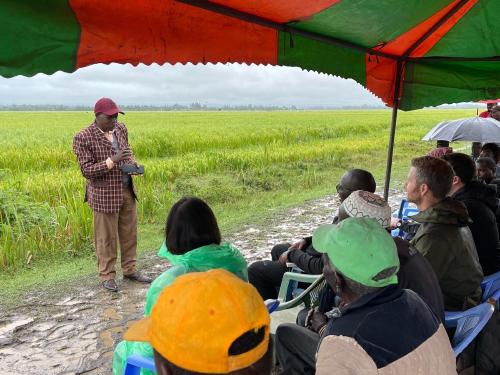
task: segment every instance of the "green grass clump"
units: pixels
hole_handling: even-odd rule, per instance
[[[223,229],[228,230],[266,214],[270,210],[299,203],[303,200],[334,192],[334,187],[344,171],[353,167],[365,168],[373,172],[382,186],[391,114],[389,109],[365,111],[226,112],[131,112],[120,118],[128,126],[130,143],[138,161],[145,165],[146,175],[135,179],[139,198],[138,208],[140,225],[155,228],[147,242],[161,242],[161,228],[170,207],[180,196],[195,195],[207,200],[216,213]],[[32,266],[40,261],[49,262],[75,256],[88,257],[92,252],[92,213],[83,200],[85,182],[72,151],[72,138],[81,129],[93,122],[93,113],[86,112],[1,112],[0,117],[0,220],[0,269],[9,272]],[[431,150],[434,146],[420,141],[421,137],[440,120],[473,116],[472,110],[422,110],[399,114],[393,170],[393,186],[400,186],[407,171],[410,159]]]

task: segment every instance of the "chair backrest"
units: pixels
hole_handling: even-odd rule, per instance
[[[127,358],[126,366],[124,371],[124,375],[140,375],[141,369],[146,369],[156,373],[156,369],[155,364],[153,358],[144,357],[139,355],[132,355]]]
[[[468,310],[461,312],[445,312],[445,326],[448,328],[456,327],[455,333],[452,341],[452,345],[455,356],[458,356],[473,340],[481,331],[490,319],[494,311],[494,306],[488,303],[483,303]]]
[[[411,216],[419,212],[417,208],[411,207],[408,205],[410,204],[406,199],[402,199],[399,208],[397,212],[397,218],[401,220],[402,223],[405,223],[409,221],[412,223]],[[414,233],[408,233],[404,228],[400,227],[391,231],[391,235],[394,237],[399,237],[409,241],[413,238]]]
[[[499,290],[500,290],[500,271],[495,273],[484,278],[481,284],[482,292],[483,292],[482,301],[484,302],[488,300],[493,294]]]
[[[288,301],[284,299],[280,301],[280,305],[276,309],[276,311],[281,311],[295,307],[303,303],[307,306],[305,307],[316,306],[319,302],[319,292],[326,286],[326,281],[323,275],[303,275],[290,273],[290,276],[294,274],[296,278],[301,278],[300,282],[304,282],[310,284],[309,287],[301,292],[299,295]],[[284,296],[284,293],[280,292],[283,296]]]
[[[419,212],[418,209],[419,208],[411,207],[410,208],[410,204],[406,199],[402,199],[398,213],[398,218],[400,219],[404,219],[410,217],[415,214]]]
[[[288,285],[287,291],[286,294],[285,302],[291,300],[302,293],[304,289],[303,288],[299,288],[298,281],[292,280],[291,280]],[[293,263],[287,263],[288,272],[303,274],[303,271],[297,266]]]

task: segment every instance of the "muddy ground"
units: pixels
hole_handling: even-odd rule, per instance
[[[59,289],[56,285],[49,290],[32,292],[24,299],[24,303],[0,312],[0,374],[111,374],[111,362],[113,350],[130,322],[140,319],[143,312],[147,285],[125,281],[121,282],[121,289],[119,293],[111,293],[103,290],[92,276]],[[306,202],[301,206],[285,210],[270,218],[264,224],[256,226],[248,225],[229,235],[225,239],[241,249],[249,263],[269,257],[270,250],[275,243],[294,241],[310,234],[313,228],[322,223],[329,223],[338,204],[336,196],[328,196],[323,198]],[[168,263],[151,252],[143,256],[139,263],[142,271],[152,276],[157,276],[168,267]],[[392,191],[391,206],[396,209],[402,196]]]

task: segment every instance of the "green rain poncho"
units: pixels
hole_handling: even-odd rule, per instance
[[[214,269],[221,268],[231,272],[242,279],[248,282],[247,271],[247,265],[245,260],[239,251],[229,243],[213,244],[198,248],[181,255],[175,255],[170,253],[164,243],[159,251],[158,255],[169,260],[172,266],[153,281],[147,293],[145,311],[145,316],[149,316],[154,305],[162,290],[169,285],[179,276],[191,272],[202,272]],[[119,343],[114,351],[113,360],[113,374],[118,375],[122,375],[124,371],[126,360],[131,354],[136,354],[152,358],[153,354],[152,348],[148,343],[140,342],[133,342],[124,340]],[[148,375],[153,373],[146,370],[141,370],[141,375]]]

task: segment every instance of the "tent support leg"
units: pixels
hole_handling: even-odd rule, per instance
[[[384,199],[388,201],[390,181],[391,177],[392,162],[393,156],[395,136],[397,120],[397,115],[399,104],[399,100],[401,83],[402,79],[403,65],[402,61],[398,61],[397,65],[395,81],[393,101],[392,116],[390,134],[388,148],[388,152],[386,170],[386,174],[384,188]]]

